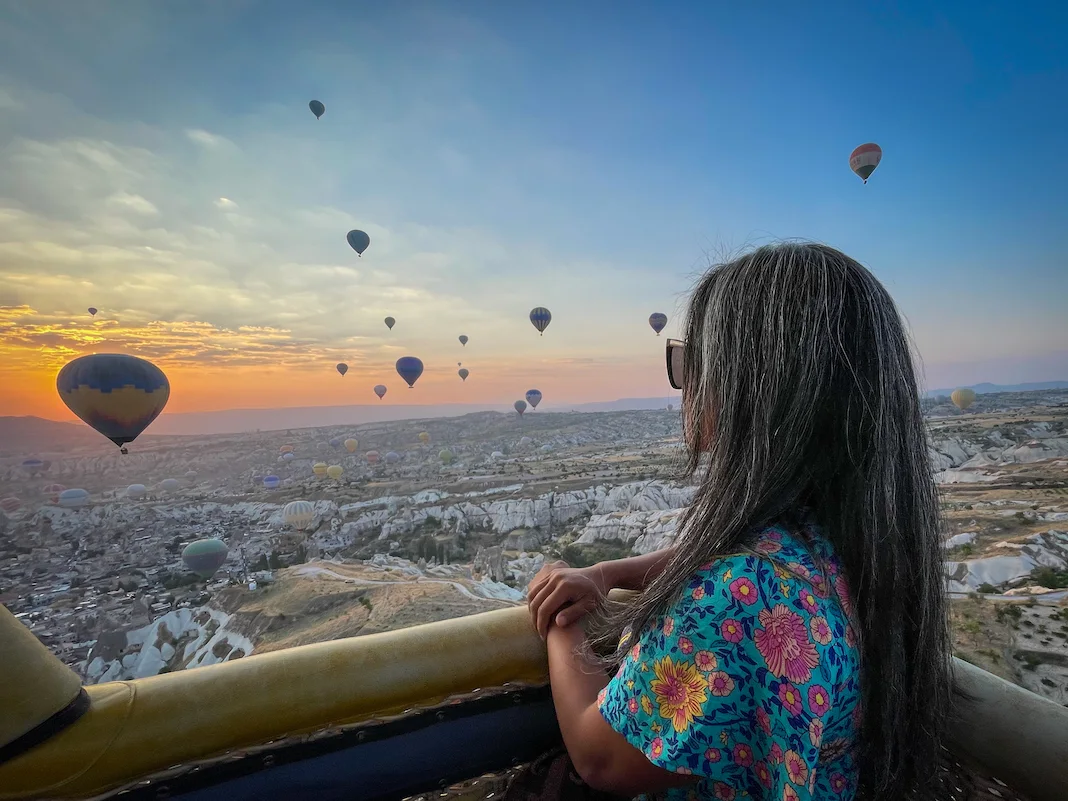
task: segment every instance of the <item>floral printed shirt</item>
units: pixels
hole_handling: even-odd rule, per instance
[[[597,699],[603,718],[656,765],[671,771],[703,777],[692,785],[667,791],[656,798],[731,801],[852,801],[858,778],[852,748],[859,725],[859,656],[848,589],[830,544],[817,528],[807,524],[793,531],[776,525],[761,532],[748,550],[703,565],[672,609],[638,637],[615,676]]]

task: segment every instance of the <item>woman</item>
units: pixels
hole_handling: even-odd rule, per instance
[[[907,798],[934,777],[950,690],[948,631],[939,538],[940,516],[907,336],[890,295],[861,264],[824,245],[791,243],[762,247],[706,273],[691,298],[684,343],[668,341],[668,379],[682,392],[683,428],[691,475],[699,476],[695,501],[683,515],[674,545],[668,550],[578,570],[559,562],[542,569],[527,592],[532,620],[547,644],[554,701],[565,746],[577,772],[594,788],[625,796],[768,800],[851,799],[859,792],[876,801]],[[587,644],[612,648],[618,670],[611,680]],[[604,599],[610,587],[642,590],[636,600],[624,605]]]

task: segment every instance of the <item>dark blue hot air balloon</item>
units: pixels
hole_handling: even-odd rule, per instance
[[[63,367],[57,377],[57,389],[62,400],[79,418],[120,447],[121,453],[126,453],[125,444],[134,441],[162,411],[168,401],[170,388],[166,375],[157,367],[144,359],[118,354],[96,354],[77,358]]]
[[[658,312],[650,315],[649,320],[649,324],[659,337],[661,331],[665,328],[668,321],[667,315]]]
[[[416,357],[406,356],[399,359],[396,363],[396,369],[398,373],[411,389],[421,375],[424,368],[422,361]]]
[[[530,389],[525,394],[526,401],[532,408],[536,409],[543,397],[541,391],[536,389]]]
[[[325,105],[321,101],[315,100],[309,101],[309,107],[318,120],[325,112]]]
[[[335,437],[329,440],[329,445],[335,449],[341,449],[342,441],[339,437]]]
[[[547,328],[552,318],[550,311],[544,307],[536,307],[531,311],[529,316],[531,322],[538,331],[543,335],[544,330]]]
[[[352,230],[347,235],[347,240],[350,246],[361,256],[370,244],[370,238],[365,232],[358,230]]]

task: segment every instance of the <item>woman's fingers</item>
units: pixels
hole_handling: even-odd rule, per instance
[[[557,614],[555,618],[556,624],[562,628],[578,621],[595,607],[597,598],[587,595],[580,600],[571,604]]]
[[[561,583],[553,589],[540,605],[538,609],[536,627],[543,640],[547,635],[548,629],[557,611],[567,604],[577,600],[576,596],[567,585]]]

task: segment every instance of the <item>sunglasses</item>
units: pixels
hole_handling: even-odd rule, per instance
[[[683,358],[685,344],[682,340],[668,339],[666,343],[666,364],[669,383],[673,389],[682,390],[683,368],[684,363]]]

